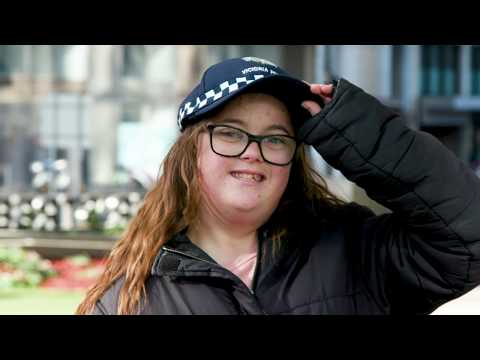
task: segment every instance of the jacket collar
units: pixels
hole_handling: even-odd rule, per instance
[[[173,275],[185,268],[185,265],[194,263],[198,263],[200,268],[205,268],[205,264],[216,264],[216,262],[206,253],[192,242],[191,241],[186,234],[187,229],[186,229],[175,235],[161,248],[154,261],[151,271],[151,275]]]
[[[151,269],[151,274],[159,276],[164,275],[178,275],[195,272],[199,275],[209,275],[213,269],[222,270],[221,266],[205,252],[191,241],[186,234],[186,229],[175,235],[164,245],[155,258],[154,262]],[[259,229],[259,244],[263,246],[263,239],[267,236],[264,229]]]

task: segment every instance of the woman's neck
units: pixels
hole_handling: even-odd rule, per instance
[[[257,251],[257,230],[255,226],[249,227],[235,227],[208,216],[201,216],[195,224],[188,228],[187,235],[193,243],[202,249],[218,263],[223,266],[231,263],[239,256],[251,253]]]

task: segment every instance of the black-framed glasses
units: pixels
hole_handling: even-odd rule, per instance
[[[212,151],[220,156],[229,157],[237,157],[241,156],[252,142],[256,142],[259,146],[261,155],[264,161],[273,165],[281,166],[285,166],[289,164],[293,161],[298,144],[298,140],[292,136],[286,135],[253,135],[241,129],[227,125],[208,125],[207,128],[210,134],[210,143]]]

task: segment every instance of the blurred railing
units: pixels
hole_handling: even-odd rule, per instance
[[[84,194],[75,199],[64,193],[52,194],[39,194],[31,193],[27,194],[15,193],[8,196],[0,196],[0,246],[17,246],[34,250],[48,258],[52,258],[84,253],[94,257],[101,257],[106,255],[125,229],[129,221],[136,213],[142,204],[143,194],[137,192],[102,194]]]

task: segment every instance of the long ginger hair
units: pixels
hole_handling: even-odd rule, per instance
[[[105,270],[94,286],[90,288],[76,312],[78,314],[88,314],[92,312],[97,302],[116,280],[124,276],[124,282],[119,292],[117,314],[139,314],[142,300],[147,298],[145,285],[155,258],[163,245],[177,233],[194,223],[201,199],[198,177],[197,160],[197,147],[199,135],[206,129],[204,120],[185,129],[166,156],[162,164],[162,171],[153,189],[146,194],[142,206],[108,256]],[[315,201],[326,208],[338,207],[344,203],[328,190],[326,182],[309,164],[304,146],[300,145],[292,165],[288,184],[284,194],[269,222],[270,239],[277,246],[288,232],[292,222],[292,214],[295,205],[307,201]]]

